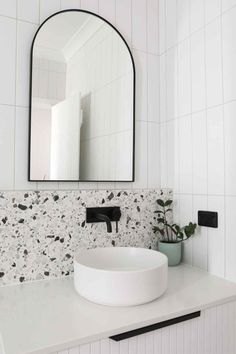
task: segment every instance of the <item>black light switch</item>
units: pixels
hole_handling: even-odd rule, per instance
[[[198,225],[201,226],[209,227],[214,228],[218,228],[218,214],[217,212],[205,211],[198,211]]]

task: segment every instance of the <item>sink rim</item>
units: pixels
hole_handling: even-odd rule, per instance
[[[74,267],[78,266],[83,267],[87,269],[101,273],[102,272],[111,274],[112,273],[119,273],[123,274],[140,273],[149,272],[155,270],[164,266],[168,263],[168,259],[166,255],[156,250],[139,247],[120,246],[118,247],[99,247],[88,249],[82,251],[74,257]],[[127,254],[131,251],[138,252],[142,252],[146,254],[151,253],[154,257],[157,256],[160,263],[155,265],[144,267],[141,266],[141,264],[139,269],[128,269],[126,264],[125,268],[114,269],[110,268],[108,269],[92,265],[85,264],[85,260],[79,260],[79,258],[87,255],[87,253],[90,257],[92,253],[100,251],[107,252],[112,250],[112,252],[117,251],[122,251],[126,250]],[[138,257],[136,254],[133,258]]]

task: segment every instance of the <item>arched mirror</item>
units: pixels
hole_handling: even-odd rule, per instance
[[[133,59],[129,47],[119,32],[103,18],[89,12],[80,10],[68,10],[57,13],[46,20],[40,27],[33,40],[31,56],[30,123],[29,146],[29,181],[134,181],[134,102],[135,72]]]

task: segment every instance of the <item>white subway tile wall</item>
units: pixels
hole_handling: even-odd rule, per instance
[[[18,0],[17,5],[18,18],[21,20],[31,22],[35,24],[38,24],[39,22],[39,1],[41,0]]]
[[[9,105],[14,106],[15,102],[16,80],[16,21],[11,18],[0,16],[0,47],[5,49],[1,51],[1,56],[0,75],[1,79],[0,84],[0,105]]]
[[[81,1],[79,0],[61,0],[61,10],[65,10],[69,8],[74,9],[80,9],[81,7]]]
[[[161,185],[166,187],[173,188],[176,208],[175,216],[182,224],[191,220],[197,222],[197,211],[202,209],[215,211],[219,212],[219,229],[201,228],[197,229],[197,235],[184,245],[184,261],[198,267],[205,269],[214,274],[236,281],[235,254],[235,238],[236,220],[235,216],[236,194],[236,141],[235,137],[236,131],[236,43],[235,39],[236,29],[236,0],[160,0],[159,4],[160,24],[161,28],[159,32],[160,80]],[[169,164],[169,159],[173,159],[173,163]],[[167,135],[174,139],[167,139]],[[174,165],[174,172],[170,171]],[[174,177],[170,178],[172,172]]]
[[[11,17],[15,17],[16,15],[17,4],[17,0],[11,0],[7,1],[1,0],[0,3],[0,14],[6,16]]]
[[[25,0],[0,1],[0,45],[3,49],[0,58],[0,109],[1,115],[0,119],[2,167],[0,177],[0,190],[26,190],[89,189],[103,189],[114,188],[114,184],[96,183],[27,183],[28,120],[29,98],[29,76],[30,50],[33,37],[39,25],[49,16],[58,11],[72,8],[89,10],[102,16],[118,28],[130,46],[135,58],[137,80],[136,93],[136,118],[137,122],[136,161],[136,183],[115,183],[115,188],[122,189],[142,188],[146,189],[160,186],[159,125],[159,76],[158,29],[158,1],[153,0]],[[154,138],[154,131],[158,135]]]

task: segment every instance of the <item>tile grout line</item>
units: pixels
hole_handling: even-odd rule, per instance
[[[165,152],[166,167],[165,186],[169,185],[168,184],[169,165],[168,164],[168,148],[169,150],[168,141],[168,127],[166,124],[165,131],[165,141],[167,142]],[[167,80],[167,56],[165,56],[165,115],[167,118],[168,114],[168,105],[167,101],[168,99]],[[165,49],[167,46],[167,1],[165,1]]]
[[[148,9],[147,0],[145,2],[146,14],[145,19],[146,17],[146,36],[145,41],[146,41],[145,45],[146,51],[146,80],[147,78],[146,85],[146,104],[147,126],[146,139],[147,137],[147,157],[146,155],[147,161],[147,172],[146,179],[147,177],[146,185],[148,189],[149,183],[149,142],[148,144],[149,138],[149,112],[150,114],[149,107],[149,69],[150,69],[148,64],[149,62],[148,53],[147,55],[148,43]]]
[[[226,256],[227,236],[226,215],[226,153],[225,132],[225,105],[222,105],[222,109],[223,129],[223,135],[224,163],[224,214],[224,276],[226,279],[227,272],[226,267]],[[220,18],[220,39],[221,59],[221,69],[222,89],[222,102],[224,102],[225,98],[224,77],[224,70],[223,39],[223,15],[222,0],[220,0],[221,15]]]
[[[190,35],[188,40],[189,42],[189,63],[190,69],[189,67],[190,75],[190,120],[191,140],[193,139],[193,120],[192,116],[193,98],[193,92],[192,85],[193,87],[192,72],[192,50],[191,52],[192,47],[191,38]],[[191,219],[193,215],[193,146],[191,146],[191,185],[192,193],[191,204],[192,202],[191,211]],[[189,29],[189,35],[191,32],[191,2],[189,2],[189,7],[188,9],[189,13],[188,12],[189,21],[188,19],[189,25],[188,23]],[[193,242],[191,239],[191,264],[193,267]]]
[[[82,0],[78,0],[79,8],[82,9]],[[80,188],[80,184],[78,180],[77,185],[77,190],[82,190]]]
[[[236,5],[233,5],[228,9],[220,12],[220,14],[216,16],[212,19],[209,21],[205,22],[205,24],[199,28],[193,31],[190,31],[189,35],[185,37],[180,40],[177,40],[175,44],[169,47],[166,47],[165,50],[161,51],[162,52],[158,51],[159,55],[163,55],[164,54],[169,50],[173,49],[175,46],[180,44],[184,41],[190,36],[190,37],[196,33],[204,29],[204,27],[209,25],[211,24],[218,19],[219,21],[221,17],[222,17],[228,12],[232,10],[232,9],[236,7]]]
[[[207,103],[208,102],[207,95],[207,74],[206,55],[206,30],[207,26],[206,19],[206,5],[205,3],[204,10],[204,18],[205,16],[204,23],[204,69],[205,73],[204,77],[205,83],[205,107],[203,111],[201,111],[205,113],[205,119],[206,139],[206,188],[206,207],[208,211],[208,201],[209,189],[208,187],[209,175],[208,171],[209,167],[208,162],[209,164],[208,157],[208,149],[209,151],[208,145],[209,141],[208,136],[208,130]],[[209,267],[208,268],[209,259],[208,261],[209,255],[209,233],[207,228],[206,233],[206,242],[207,246],[206,259],[206,266],[207,272]]]
[[[117,5],[116,0],[114,0],[114,26],[115,24],[117,28]],[[117,185],[116,181],[115,183],[114,181],[114,187],[116,190]]]
[[[162,187],[163,183],[166,187],[167,183],[168,167],[167,160],[167,144],[165,143],[165,149],[162,148],[164,144],[160,144],[160,160],[162,165],[163,157],[164,155],[165,164],[166,164],[164,173],[163,175],[163,171],[161,168],[161,176],[160,181]],[[164,71],[165,69],[164,75],[164,79],[165,103],[164,101],[163,107],[165,107],[165,117],[163,118],[166,118],[167,112],[167,83],[166,60],[166,56],[165,54],[164,61]],[[167,20],[167,12],[166,1],[164,1],[164,37],[163,35],[164,41],[164,47],[166,50],[167,36],[167,24],[166,26]],[[162,127],[160,127],[160,141],[161,142],[163,134],[165,133],[165,142],[167,141],[167,126],[165,126],[164,128],[163,126],[164,132],[162,131],[161,130]],[[160,122],[162,122],[161,114],[161,110],[159,107],[160,111]],[[160,105],[158,106],[161,106],[161,96],[160,99]],[[160,79],[161,77],[161,70],[160,72]],[[160,91],[161,93],[161,89],[160,87]]]
[[[117,28],[117,0],[114,0],[114,24]]]
[[[175,195],[193,196],[204,197],[210,196],[211,197],[219,197],[223,198],[224,196],[224,194],[212,194],[190,193],[184,192],[182,193],[174,192]],[[6,189],[2,188],[1,187],[0,192],[11,192],[34,191],[37,189],[33,188],[23,188],[15,190],[11,189]],[[138,190],[155,190],[157,189],[166,190],[173,189],[168,187],[163,187],[149,188],[141,187],[139,188],[137,187],[133,189],[133,191]],[[236,194],[226,194],[225,196],[227,197],[234,198],[236,199]],[[41,191],[54,191],[58,189],[56,189],[41,189]],[[59,191],[68,191],[72,190],[74,191],[78,189],[63,189]],[[81,189],[86,191],[89,190],[94,190],[93,188],[91,189],[87,188],[85,189]],[[109,190],[113,188],[107,188],[105,187],[100,190],[104,190],[108,189]],[[125,190],[126,189],[131,190],[131,188],[121,188],[121,190]],[[73,183],[78,181],[70,181],[72,182],[67,182],[69,183]]]
[[[13,160],[13,189],[15,192],[16,173],[16,130],[16,123],[17,105],[16,107],[17,99],[17,82],[18,70],[17,65],[18,53],[17,55],[18,49],[18,20],[17,22],[18,14],[18,3],[17,1],[16,8],[16,31],[15,36],[16,40],[15,49],[15,90],[14,111],[14,131],[13,136],[14,142],[13,147],[14,145]]]
[[[132,55],[134,54],[133,41],[133,0],[130,0],[130,38],[130,42]],[[135,148],[134,153],[135,163],[135,167],[134,174],[136,178],[137,164],[136,154],[137,148],[137,126],[136,121],[137,123],[136,105],[133,107],[135,111],[135,133],[134,131],[135,137]],[[136,103],[137,93],[137,85],[135,88],[135,101]],[[134,187],[135,181],[131,183],[132,190]],[[136,79],[136,85],[137,83],[137,77]]]
[[[177,93],[176,98],[177,102],[177,106],[176,107],[177,113],[179,113],[179,91],[178,87],[179,83],[178,81],[179,75],[179,48],[180,47],[176,46],[176,57],[177,65],[176,63],[177,71],[176,75],[177,79],[177,87],[176,85]],[[180,190],[180,157],[178,153],[177,162],[178,170],[177,169],[178,174],[177,179],[177,187],[178,193]],[[177,136],[178,152],[180,151],[179,140],[180,142],[180,130],[179,121],[176,121],[175,119],[175,123],[177,126]],[[176,0],[176,34],[178,37],[178,27],[179,23],[177,13],[178,0]],[[178,216],[179,214],[179,208],[178,210]]]
[[[39,27],[41,24],[41,0],[39,0],[39,10],[38,8],[39,12]],[[39,184],[40,183],[36,182],[36,190],[39,190]]]
[[[114,24],[117,28],[117,4],[116,0],[114,0]],[[115,181],[114,183],[114,187],[116,190],[117,185]]]
[[[204,108],[198,110],[186,113],[179,116],[174,117],[165,121],[161,122],[161,124],[172,121],[177,119],[177,120],[185,118],[191,114],[195,114],[202,113],[206,111],[209,111],[219,107],[223,107],[234,102],[236,102],[236,98],[229,100],[222,103],[217,104],[210,106],[209,105],[206,109]]]
[[[25,22],[31,24],[38,25],[38,23],[31,21],[23,19],[18,17],[18,15],[16,15],[16,17],[7,16],[7,15],[0,14],[0,18],[5,18],[15,21]]]
[[[235,99],[231,99],[219,104],[212,105],[207,107],[207,109],[204,108],[199,110],[193,111],[192,113],[195,114],[203,112],[206,110],[208,111],[211,110],[215,109],[215,108],[227,105],[236,101],[236,97]],[[191,112],[178,116],[176,116],[165,121],[160,122],[160,124],[163,124],[167,122],[173,121],[173,120],[185,118],[185,117],[190,115],[191,113]],[[13,104],[1,103],[0,101],[0,106],[3,106],[16,107],[28,109],[30,107],[17,104]],[[144,121],[146,120],[139,119],[136,121]],[[153,122],[157,122],[155,121],[150,121]]]
[[[159,148],[159,155],[158,168],[159,170],[158,175],[159,181],[158,179],[158,184],[161,188],[161,144],[161,135],[160,116],[160,99],[161,101],[160,94],[160,55],[158,58],[158,83],[159,81],[158,88],[158,95],[157,93],[158,101],[158,126],[159,124],[158,130]],[[157,38],[158,44],[157,52],[159,53],[159,46],[160,24],[160,13],[159,8],[160,4],[160,0],[158,0],[158,27],[157,25],[158,30],[158,34]]]

